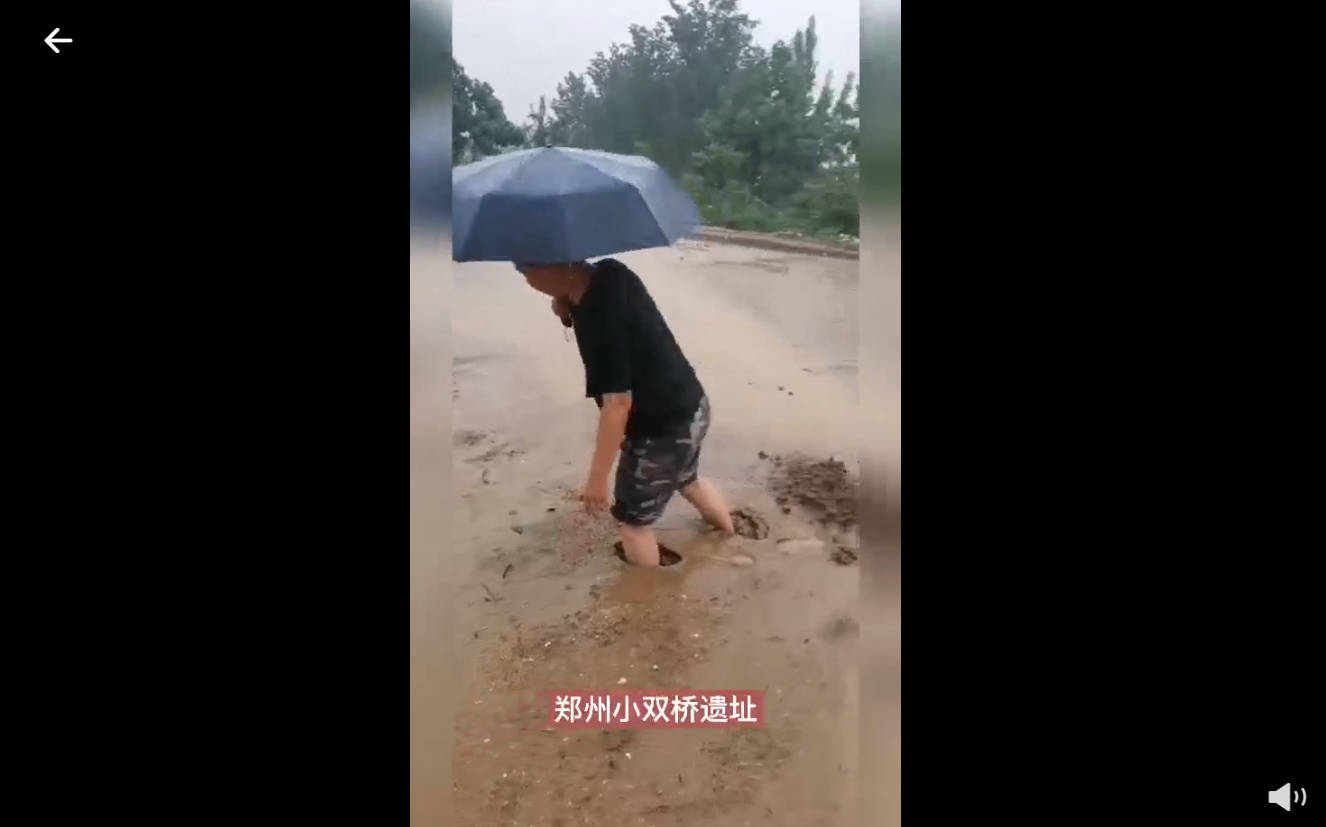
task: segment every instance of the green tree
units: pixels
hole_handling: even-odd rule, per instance
[[[585,148],[593,148],[588,118],[590,110],[596,101],[595,95],[584,76],[569,72],[567,77],[557,85],[557,95],[551,103],[550,121],[547,125],[549,136],[554,145]]]
[[[855,73],[839,87],[827,76],[817,88],[815,20],[766,49],[752,42],[757,22],[743,12],[737,0],[669,0],[671,12],[650,26],[630,26],[628,39],[596,54],[582,74],[567,74],[538,118],[531,112],[531,140],[537,130],[554,144],[647,155],[678,177],[701,206],[706,222],[756,229],[788,229],[806,233],[855,235],[859,224],[855,213],[860,145]]]
[[[453,162],[460,163],[500,153],[503,149],[524,144],[526,140],[525,132],[508,120],[503,107],[489,84],[469,77],[459,63],[452,62],[453,142]]]
[[[552,144],[550,131],[551,121],[548,114],[545,96],[540,96],[537,107],[532,107],[527,118],[527,125],[525,129],[527,137],[526,145],[530,147],[541,147]]]

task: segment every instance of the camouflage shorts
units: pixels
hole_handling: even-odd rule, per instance
[[[647,526],[658,520],[675,492],[697,480],[701,447],[710,425],[710,405],[706,396],[701,401],[688,430],[674,436],[626,439],[617,466],[612,514],[618,521],[628,525]]]

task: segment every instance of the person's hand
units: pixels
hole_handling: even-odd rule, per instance
[[[560,296],[552,299],[551,305],[553,313],[559,318],[564,326],[571,326],[570,310],[572,309],[569,301],[566,297]]]
[[[599,514],[607,510],[611,504],[611,492],[608,480],[596,480],[590,479],[582,490],[580,497],[586,511],[593,515]]]

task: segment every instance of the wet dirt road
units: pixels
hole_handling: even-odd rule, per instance
[[[506,264],[457,264],[451,290],[453,362],[452,526],[457,680],[453,802],[458,825],[794,825],[808,827],[857,824],[857,536],[851,519],[825,520],[816,498],[791,479],[798,454],[816,460],[836,457],[855,470],[857,315],[857,263],[716,245],[621,255],[644,279],[706,387],[714,412],[701,470],[724,488],[733,506],[746,507],[768,523],[768,537],[717,541],[678,496],[659,527],[663,539],[685,559],[675,570],[631,571],[612,555],[613,527],[580,514],[573,499],[587,469],[598,410],[583,395],[583,371],[576,349],[539,296]],[[618,690],[624,688],[757,689],[766,692],[766,727],[746,730],[549,731],[541,690]]]

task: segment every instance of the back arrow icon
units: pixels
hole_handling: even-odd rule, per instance
[[[60,50],[54,43],[71,43],[73,39],[67,38],[56,38],[55,35],[59,33],[59,28],[55,28],[52,32],[44,41],[52,50],[58,54]]]

